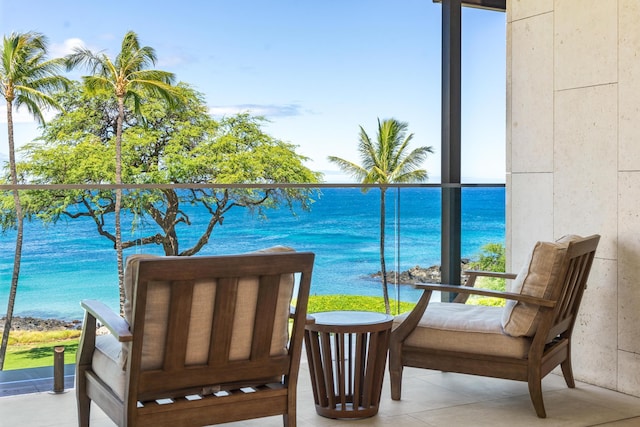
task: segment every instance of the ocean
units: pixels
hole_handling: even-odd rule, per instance
[[[276,245],[290,246],[299,251],[313,251],[316,255],[311,294],[349,294],[382,296],[380,283],[369,276],[379,271],[379,189],[372,189],[365,193],[356,188],[324,188],[308,212],[295,209],[293,213],[285,208],[267,211],[264,220],[241,208],[234,208],[225,215],[224,225],[215,227],[210,239],[199,255],[243,253]],[[112,243],[98,234],[94,225],[90,220],[78,219],[44,225],[38,222],[26,222],[21,271],[14,315],[73,320],[82,318],[79,300],[88,298],[101,300],[114,309],[118,308],[118,295],[116,258]],[[387,190],[386,264],[388,270],[404,271],[415,266],[427,267],[440,264],[440,188],[401,188]],[[470,187],[462,189],[462,257],[474,259],[486,243],[505,243],[505,189],[500,187]],[[15,231],[8,231],[0,236],[0,313],[6,313],[13,261]],[[181,226],[178,231],[181,247],[186,248],[194,242],[207,218],[204,211],[187,207],[193,226]],[[420,293],[408,286],[394,286],[389,293],[407,301],[416,301]],[[145,235],[149,225],[139,224],[135,227],[123,227],[123,239]],[[125,256],[135,253],[163,254],[160,246],[148,245],[125,250]]]

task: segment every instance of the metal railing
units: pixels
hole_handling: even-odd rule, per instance
[[[96,192],[120,189],[125,193],[150,193],[171,189],[177,192],[198,191],[301,190],[312,191],[309,211],[297,205],[274,208],[265,207],[261,212],[235,207],[225,212],[223,220],[214,226],[210,237],[198,254],[219,254],[245,252],[275,245],[291,246],[298,250],[311,250],[317,254],[311,294],[348,294],[370,296],[382,296],[380,280],[374,275],[380,271],[380,192],[384,188],[386,196],[385,258],[392,283],[390,293],[394,299],[408,301],[417,300],[417,294],[410,286],[395,285],[401,272],[407,274],[417,266],[427,268],[439,265],[442,245],[441,218],[442,189],[456,187],[462,191],[462,258],[476,256],[485,243],[504,243],[504,184],[396,184],[380,185],[340,184],[181,184],[167,185],[151,184],[131,185],[93,184],[0,186],[0,191],[20,191],[26,197],[32,191],[59,192],[83,190]],[[100,236],[93,220],[62,218],[57,223],[46,225],[33,216],[26,224],[19,286],[14,314],[41,317],[80,318],[78,300],[88,297],[104,299],[117,308],[118,298],[116,257],[112,241]],[[157,231],[157,225],[130,207],[123,212],[123,241],[139,242],[125,249],[124,256],[134,253],[164,253],[162,246],[155,244],[141,245],[148,232]],[[181,248],[189,247],[206,225],[207,210],[189,205],[182,208],[189,219],[176,228]],[[7,230],[0,242],[0,311],[6,306],[13,257],[14,232]],[[104,228],[110,230],[112,217],[109,213]]]

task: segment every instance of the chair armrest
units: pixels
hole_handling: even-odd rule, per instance
[[[437,284],[415,284],[415,288],[424,290],[467,294],[478,295],[512,300],[544,307],[554,308],[556,304],[556,301],[515,293],[500,291],[467,287],[465,286],[457,286]]]
[[[127,321],[112,311],[111,309],[101,302],[96,300],[82,300],[81,303],[82,308],[88,313],[103,324],[120,342],[129,342],[133,340],[133,335],[129,329],[129,325]]]
[[[470,276],[481,277],[490,277],[508,279],[515,279],[518,275],[513,273],[497,272],[486,271],[476,270],[464,270],[463,273]]]
[[[423,289],[423,292],[415,306],[408,314],[402,323],[392,328],[392,331],[390,337],[390,351],[399,351],[399,346],[415,328],[421,319],[430,301],[433,289]]]

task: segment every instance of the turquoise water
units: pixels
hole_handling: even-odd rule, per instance
[[[268,211],[266,220],[251,216],[245,209],[235,208],[226,215],[223,227],[216,226],[208,243],[199,254],[206,255],[241,253],[276,245],[288,245],[300,251],[314,251],[316,255],[311,294],[353,294],[381,296],[380,283],[367,277],[379,270],[379,190],[375,189],[363,194],[358,188],[322,189],[322,196],[313,204],[310,212],[297,212],[293,216],[287,209]],[[36,222],[26,224],[21,273],[14,314],[18,316],[52,317],[77,320],[82,314],[78,301],[87,298],[103,300],[114,309],[118,307],[118,293],[115,250],[108,240],[98,235],[92,222],[85,220],[74,220],[46,226]],[[440,263],[440,190],[436,188],[403,188],[389,190],[387,198],[387,269],[402,271],[417,265],[426,267]],[[462,256],[468,258],[476,256],[484,244],[496,242],[505,243],[505,188],[463,188],[462,193]],[[0,312],[5,313],[12,268],[15,233],[0,234]],[[204,213],[190,208],[194,224],[191,228],[184,226],[177,232],[184,248],[198,237],[194,230],[206,220]],[[125,256],[134,253],[162,254],[161,247],[146,246],[125,250]],[[400,299],[413,301],[419,294],[408,286],[400,286]],[[135,231],[128,234],[129,238],[143,234]]]

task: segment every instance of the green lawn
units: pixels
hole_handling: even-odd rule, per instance
[[[332,311],[336,310],[355,311],[367,311],[384,313],[384,300],[380,297],[372,297],[352,295],[316,295],[309,298],[308,313]],[[396,301],[392,300],[390,302],[393,315],[409,311],[416,305],[414,303],[401,302],[399,313],[395,313]]]
[[[9,370],[31,368],[47,366],[53,366],[54,354],[54,348],[57,346],[65,346],[65,351],[64,356],[65,364],[71,364],[75,363],[75,356],[78,346],[79,339],[71,339],[69,340],[41,342],[37,342],[30,344],[21,344],[9,346],[7,352],[4,366],[4,370]]]

